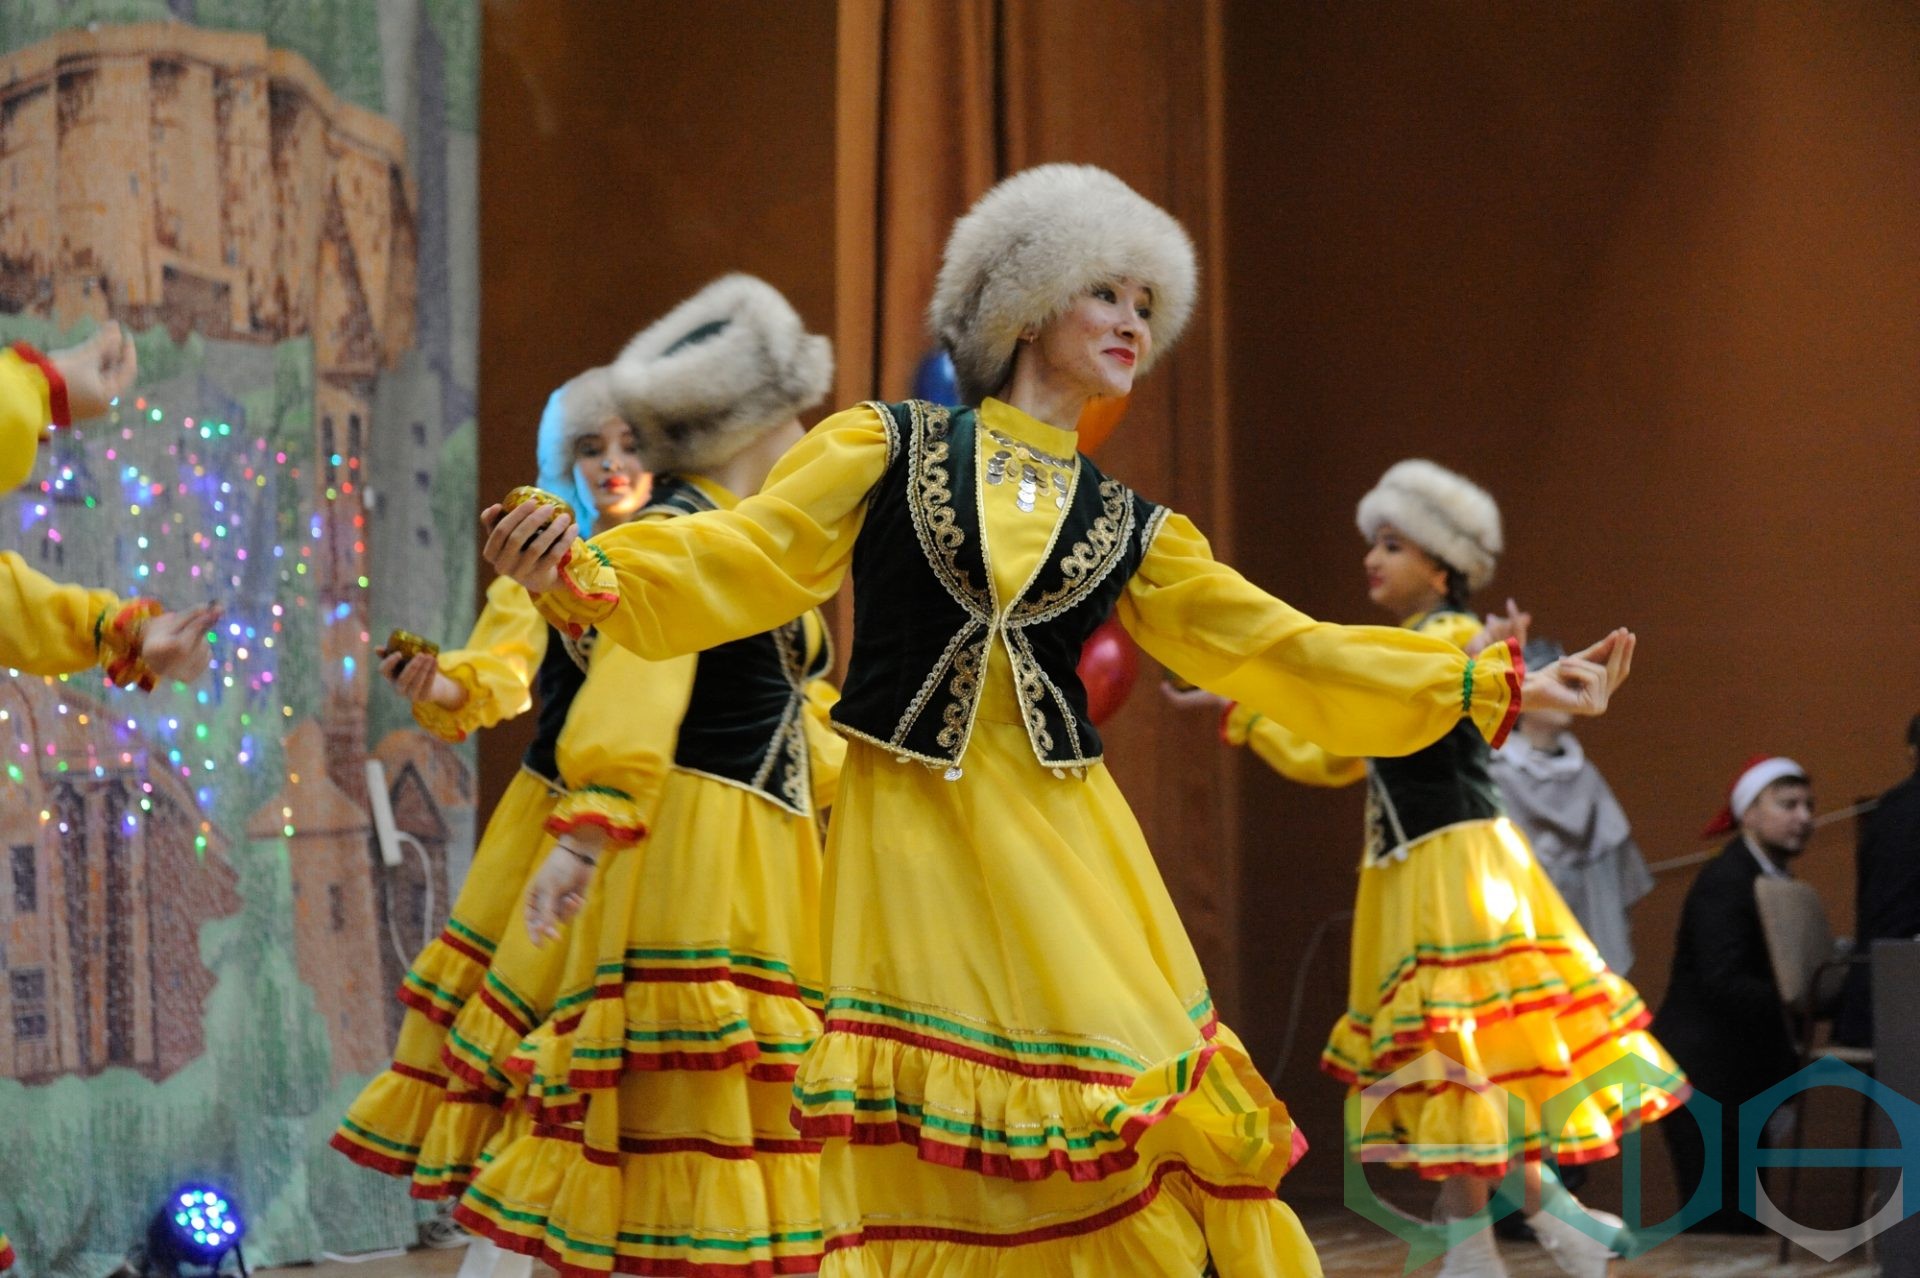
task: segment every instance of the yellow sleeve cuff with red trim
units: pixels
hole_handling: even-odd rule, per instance
[[[45,383],[45,420],[58,427],[70,427],[72,422],[68,391],[64,378],[50,358],[29,343],[22,341],[13,343],[9,349],[21,359],[39,371]]]
[[[463,688],[467,696],[458,709],[449,709],[431,701],[412,703],[413,717],[423,729],[441,739],[456,744],[464,741],[471,732],[489,726],[482,708],[485,693],[475,672],[468,665],[440,666],[440,672]]]
[[[143,691],[151,692],[157,684],[157,676],[145,663],[142,652],[147,626],[151,619],[164,613],[165,609],[156,599],[131,600],[116,610],[105,610],[96,618],[94,640],[99,659],[110,682],[119,687],[137,686]]]
[[[1500,748],[1510,733],[1522,709],[1522,685],[1527,671],[1518,641],[1510,638],[1501,643],[1490,645],[1477,656],[1468,660],[1462,679],[1462,714],[1471,717],[1477,728],[1493,748]]]
[[[1247,744],[1250,732],[1256,722],[1265,716],[1237,702],[1228,702],[1222,711],[1219,726],[1219,735],[1223,744],[1242,748]]]
[[[610,847],[623,847],[638,843],[647,837],[648,828],[633,797],[623,791],[611,787],[592,785],[568,791],[544,825],[548,833],[561,836],[589,826],[601,829],[606,835]]]
[[[559,570],[559,583],[555,588],[534,597],[534,603],[542,616],[571,637],[579,637],[611,613],[620,600],[614,569],[604,552],[590,541],[580,540],[570,546]]]

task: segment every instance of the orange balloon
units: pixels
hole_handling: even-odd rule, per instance
[[[1084,407],[1077,424],[1079,451],[1091,456],[1105,442],[1126,413],[1129,396],[1092,398]]]

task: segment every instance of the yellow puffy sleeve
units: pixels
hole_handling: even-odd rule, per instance
[[[1504,738],[1518,712],[1521,667],[1515,645],[1500,645],[1471,660],[1454,644],[1409,630],[1374,626],[1343,626],[1315,621],[1249,583],[1239,573],[1214,559],[1207,541],[1184,516],[1166,515],[1118,607],[1122,623],[1151,656],[1193,683],[1247,706],[1333,754],[1355,758],[1404,755],[1425,747],[1465,716],[1495,745]]]
[[[587,677],[575,697],[557,744],[557,764],[567,792],[547,821],[546,830],[558,836],[592,825],[605,832],[609,848],[626,847],[647,837],[667,774],[671,771],[678,733],[692,690],[698,656],[690,655],[654,662],[603,639],[595,645]]]
[[[1302,784],[1334,788],[1355,784],[1366,777],[1366,763],[1363,759],[1333,754],[1296,734],[1277,721],[1238,703],[1230,705],[1222,717],[1221,736],[1225,744],[1247,747],[1272,770],[1289,779]]]
[[[413,704],[414,718],[424,729],[445,740],[459,742],[472,732],[518,716],[531,707],[531,685],[546,651],[550,631],[525,589],[508,577],[498,577],[488,586],[486,603],[464,647],[443,651],[438,658],[439,670],[466,690],[467,699],[458,709],[450,710],[427,701]]]
[[[760,491],[731,508],[666,519],[631,522],[575,545],[558,586],[537,598],[544,615],[571,634],[592,626],[612,640],[654,660],[694,652],[773,629],[831,598],[844,577],[864,517],[867,494],[886,471],[890,447],[888,428],[877,410],[864,405],[826,418],[786,454]]]
[[[832,726],[830,712],[840,695],[836,686],[826,679],[815,679],[808,685],[803,724],[807,739],[813,806],[816,813],[830,808],[834,801],[847,747],[846,740]]]
[[[51,423],[65,424],[64,386],[47,358],[23,343],[0,351],[0,492],[12,490],[26,481],[35,463],[42,432]]]
[[[139,658],[139,648],[146,621],[161,612],[159,605],[149,600],[124,601],[112,592],[58,583],[29,567],[18,553],[0,553],[0,666],[35,675],[52,676],[77,673],[102,663],[117,684],[151,683]]]

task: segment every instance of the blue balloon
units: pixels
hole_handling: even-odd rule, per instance
[[[954,366],[949,354],[943,349],[936,349],[924,357],[917,367],[913,387],[913,394],[915,398],[943,405],[958,407],[961,403]]]

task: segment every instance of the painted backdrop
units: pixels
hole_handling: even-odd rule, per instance
[[[113,317],[137,333],[142,377],[114,417],[61,436],[27,489],[0,502],[0,542],[54,576],[183,603],[214,598],[226,604],[211,680],[143,695],[107,690],[98,676],[0,681],[0,1218],[31,1276],[104,1273],[176,1180],[206,1176],[228,1188],[250,1220],[249,1260],[289,1261],[412,1241],[416,1215],[401,1186],[353,1167],[323,1146],[350,1097],[384,1062],[400,1010],[392,998],[405,959],[438,924],[473,843],[472,757],[418,733],[395,698],[376,688],[371,648],[395,624],[447,641],[464,636],[473,599],[475,229],[474,124],[479,5],[471,0],[9,0],[0,7],[0,338],[61,346]],[[379,760],[399,824],[419,841],[398,871],[381,866],[367,808],[369,759]]]

